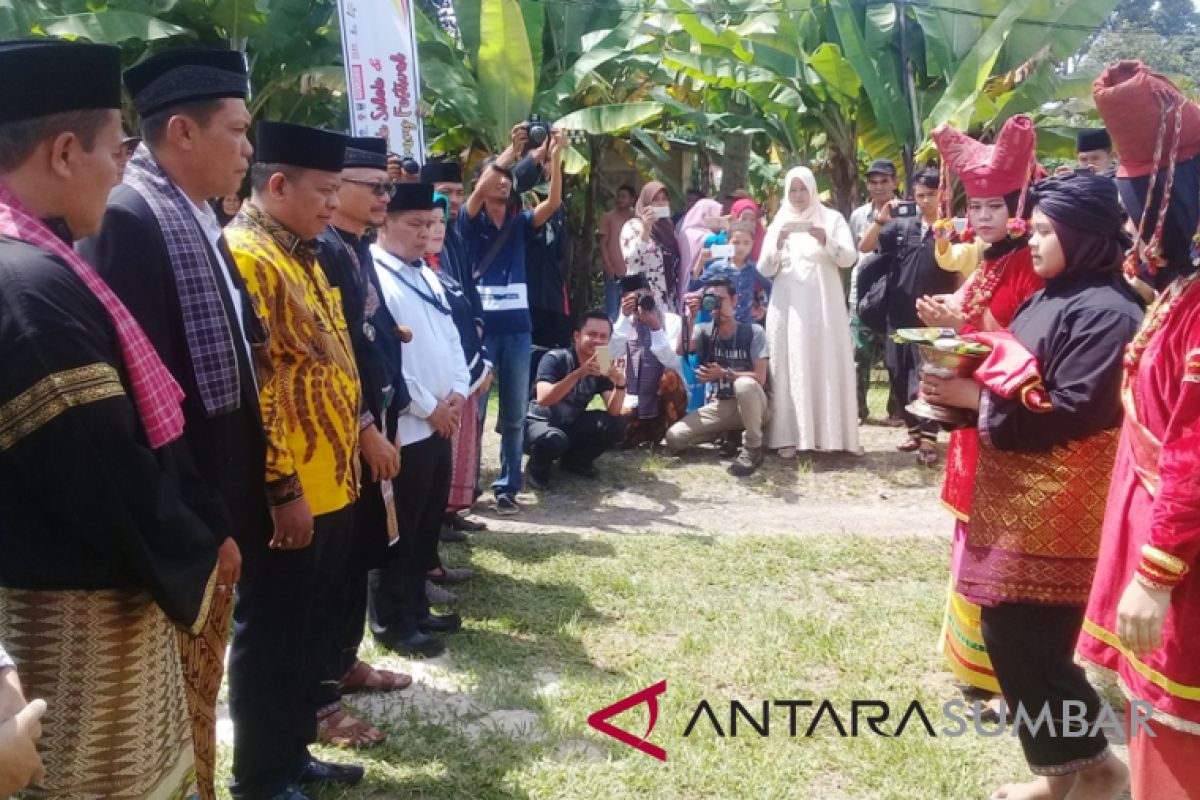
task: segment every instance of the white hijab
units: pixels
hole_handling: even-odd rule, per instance
[[[788,171],[783,184],[783,201],[778,211],[768,227],[761,252],[765,254],[776,252],[776,244],[782,227],[790,223],[803,221],[825,228],[828,235],[832,235],[832,226],[829,221],[828,211],[819,199],[815,178],[809,167],[797,166]],[[789,199],[789,191],[794,181],[800,181],[808,191],[808,205],[801,207],[792,204]],[[816,241],[806,234],[792,233],[790,238],[793,242],[792,248],[795,256],[808,249],[815,249]],[[802,237],[812,244],[812,248],[796,248],[795,237]]]

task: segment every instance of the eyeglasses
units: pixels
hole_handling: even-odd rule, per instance
[[[390,180],[369,181],[356,179],[344,178],[343,182],[359,185],[367,188],[376,196],[386,196],[390,197],[394,196],[396,189],[395,183]]]

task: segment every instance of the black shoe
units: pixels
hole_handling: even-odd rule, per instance
[[[598,473],[592,463],[565,461],[561,462],[562,469],[584,478],[590,479],[594,479],[598,477]]]
[[[295,786],[288,786],[286,789],[271,798],[271,800],[309,800],[308,796],[304,794]]]
[[[454,528],[449,524],[443,524],[440,529],[439,536],[439,540],[444,543],[457,543],[466,542],[468,539],[467,535],[462,530]]]
[[[548,490],[550,486],[549,474],[549,470],[538,470],[527,466],[525,473],[525,480],[529,487],[535,490],[541,491]]]
[[[506,494],[501,494],[496,497],[495,511],[498,515],[509,516],[515,515],[521,512],[521,507],[517,501],[512,495]]]
[[[363,766],[356,764],[342,764],[331,762],[326,762],[315,759],[309,759],[297,781],[302,784],[322,782],[352,785],[359,783],[363,779],[365,771]]]
[[[487,526],[486,522],[469,518],[460,514],[451,514],[449,520],[450,526],[459,531],[476,532],[486,530]]]
[[[398,654],[412,657],[421,656],[430,658],[439,656],[445,652],[446,646],[440,639],[418,632],[406,638],[395,641],[376,637],[376,642]]]
[[[462,625],[461,617],[457,614],[445,614],[441,615],[432,613],[417,622],[419,630],[423,633],[447,633],[459,630]]]
[[[762,448],[756,448],[742,447],[737,457],[728,469],[729,474],[739,477],[749,476],[756,471],[763,461],[763,455]]]

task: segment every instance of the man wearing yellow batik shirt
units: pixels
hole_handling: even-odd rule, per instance
[[[283,708],[258,708],[262,730],[235,731],[232,795],[236,798],[302,800],[299,784],[323,781],[354,783],[363,777],[363,767],[316,761],[306,747],[315,741],[319,680],[337,673],[339,616],[338,587],[346,578],[358,480],[359,380],[339,297],[330,286],[316,258],[315,237],[326,228],[337,205],[347,137],[334,132],[267,121],[257,127],[258,162],[251,170],[252,196],[224,234],[267,334],[267,346],[259,356],[261,409],[267,441],[267,488],[275,524],[274,535],[255,556],[244,552],[244,574],[260,570],[239,594],[233,650],[261,665],[278,664],[280,648],[294,651],[293,670],[261,669],[261,681],[294,681],[294,702]],[[229,696],[231,704],[249,710],[257,701],[251,685]]]

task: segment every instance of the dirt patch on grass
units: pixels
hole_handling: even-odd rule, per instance
[[[700,447],[677,459],[645,448],[605,454],[596,464],[600,477],[593,482],[556,470],[549,491],[521,493],[522,515],[505,518],[495,516],[489,491],[478,506],[493,530],[515,532],[603,531],[628,533],[729,534],[785,533],[794,535],[852,533],[886,537],[903,536],[948,537],[953,523],[938,501],[944,469],[918,467],[913,455],[894,449],[904,438],[904,430],[868,424],[859,428],[864,456],[841,453],[804,453],[794,461],[784,461],[769,453],[762,468],[750,478],[738,479],[725,472],[731,460],[720,457],[715,448]],[[498,436],[489,431],[484,444],[484,487],[497,475]]]

